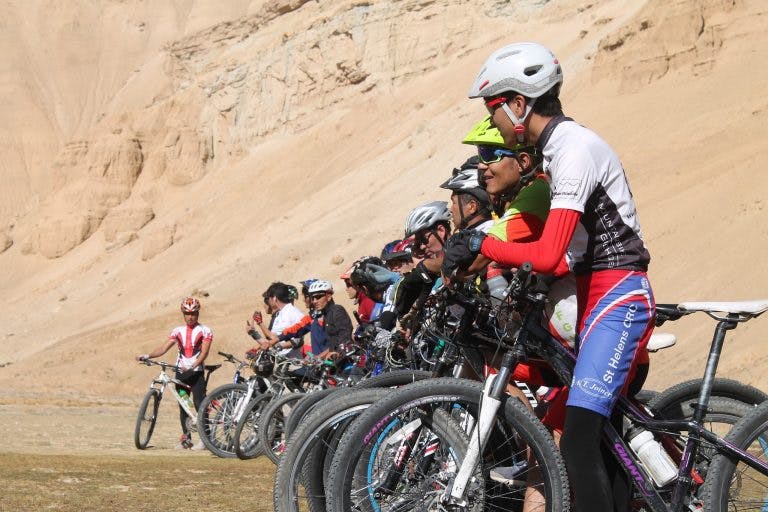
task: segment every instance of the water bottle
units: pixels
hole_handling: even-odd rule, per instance
[[[630,441],[629,446],[638,457],[651,476],[658,487],[662,487],[671,482],[677,477],[677,467],[658,441],[654,437],[652,433],[642,428],[636,427],[627,434]]]
[[[192,398],[185,389],[182,389],[178,391],[179,395],[189,408],[191,411],[195,411],[194,404]]]
[[[491,299],[492,305],[495,307],[502,301],[504,292],[509,284],[502,274],[502,270],[500,269],[489,267],[486,278],[486,281]]]

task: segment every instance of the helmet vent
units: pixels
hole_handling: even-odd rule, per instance
[[[507,52],[501,53],[496,57],[497,61],[500,61],[509,57],[514,56],[522,52],[518,49],[514,49],[514,50]]]
[[[538,65],[534,65],[536,66],[530,66],[526,68],[525,67],[524,74],[527,76],[532,76],[539,72],[542,68],[544,66]]]

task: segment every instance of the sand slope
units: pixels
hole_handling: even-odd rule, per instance
[[[347,263],[399,236],[406,213],[419,203],[448,197],[436,185],[472,151],[458,142],[484,111],[480,103],[466,99],[466,91],[485,57],[495,48],[510,41],[532,39],[550,45],[565,67],[563,98],[567,113],[597,131],[617,149],[627,169],[653,259],[651,273],[658,302],[768,298],[766,183],[768,116],[765,19],[768,9],[761,1],[695,0],[626,2],[526,1],[509,3],[425,1],[337,2],[280,1],[163,3],[162,8],[131,0],[120,3],[50,5],[46,2],[0,2],[3,96],[15,99],[0,108],[3,151],[0,220],[0,289],[4,298],[0,326],[0,400],[37,400],[52,388],[74,401],[138,395],[152,373],[133,364],[131,357],[160,343],[179,318],[176,304],[187,293],[201,294],[205,304],[201,321],[214,328],[216,349],[241,352],[251,345],[243,332],[244,321],[271,280],[297,281],[312,275],[335,280]],[[651,382],[656,388],[700,374],[714,323],[700,315],[668,328],[680,337],[679,345],[654,359]],[[767,388],[761,318],[733,331],[722,361],[722,373]]]

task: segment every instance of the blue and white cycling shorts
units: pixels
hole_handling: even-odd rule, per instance
[[[566,405],[585,408],[609,417],[617,399],[633,377],[638,362],[647,362],[646,346],[654,326],[655,304],[652,291],[645,272],[625,270],[603,270],[577,277],[577,288],[579,308],[579,324],[578,355],[568,399]]]

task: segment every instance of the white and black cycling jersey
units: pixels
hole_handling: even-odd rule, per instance
[[[632,194],[619,158],[606,142],[593,132],[568,118],[562,116],[554,118],[547,126],[537,144],[543,149],[544,167],[551,180],[551,209],[569,209],[581,212],[582,216],[569,245],[566,256],[571,270],[578,274],[607,269],[647,270],[650,256],[645,246]]]

